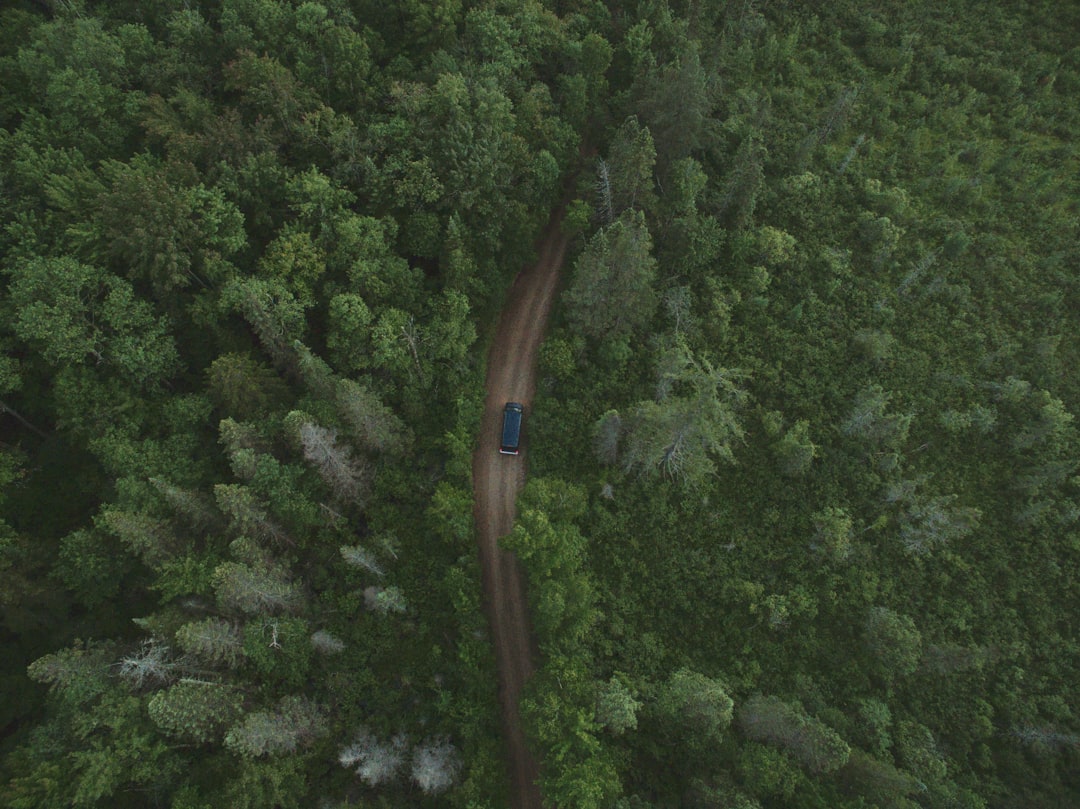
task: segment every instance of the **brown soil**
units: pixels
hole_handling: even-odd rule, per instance
[[[533,650],[522,572],[514,554],[498,546],[498,539],[512,531],[515,515],[515,502],[525,482],[528,419],[534,394],[536,358],[556,289],[567,240],[559,228],[561,214],[555,213],[538,245],[538,262],[519,273],[508,295],[488,357],[485,406],[479,444],[473,458],[474,514],[477,527],[485,602],[494,639],[505,744],[510,765],[513,809],[542,809],[538,785],[539,765],[526,746],[519,713],[519,701],[523,686],[533,671]],[[521,455],[514,457],[498,453],[503,405],[513,400],[526,406]]]

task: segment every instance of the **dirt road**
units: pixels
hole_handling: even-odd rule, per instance
[[[522,271],[515,280],[503,309],[488,359],[486,386],[487,394],[479,444],[473,458],[474,514],[477,527],[486,608],[494,640],[499,680],[499,694],[505,742],[511,771],[513,809],[541,809],[537,763],[527,748],[519,718],[518,705],[523,685],[533,672],[533,653],[523,578],[514,554],[498,547],[498,539],[512,530],[515,514],[515,501],[525,481],[528,421],[535,388],[535,362],[556,288],[567,240],[560,230],[561,212],[554,214],[540,242],[538,262]],[[525,405],[525,438],[520,456],[499,455],[498,443],[503,407],[507,401],[517,401]]]

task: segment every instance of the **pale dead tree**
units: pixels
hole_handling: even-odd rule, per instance
[[[269,629],[270,635],[270,639],[268,644],[268,648],[277,649],[279,650],[283,648],[279,639],[279,624],[275,621],[264,626],[264,632]]]
[[[332,655],[341,653],[345,648],[345,644],[331,633],[325,630],[317,630],[311,637],[311,643],[316,652],[326,655]]]
[[[5,402],[0,399],[0,415],[9,414],[27,429],[35,433],[40,437],[46,439],[50,437],[52,433],[47,433],[30,422],[14,409]]]
[[[337,529],[345,526],[347,522],[347,518],[337,510],[324,503],[320,502],[319,505],[320,513],[324,519],[324,524],[329,527]]]
[[[971,507],[954,506],[959,495],[952,495],[919,498],[907,508],[902,518],[901,541],[905,550],[912,555],[925,556],[935,548],[966,536],[978,527],[981,516],[981,510]]]
[[[444,738],[427,739],[414,750],[411,771],[412,779],[426,795],[440,794],[451,786],[461,765],[460,758],[456,750],[449,740]]]
[[[738,723],[746,738],[785,750],[810,771],[814,773],[832,772],[845,764],[850,754],[850,748],[834,730],[818,720],[804,713],[799,706],[786,703],[774,696],[757,695],[748,699],[738,711]]]
[[[361,728],[354,742],[340,751],[338,760],[343,767],[354,768],[357,774],[370,786],[376,786],[392,779],[396,776],[403,763],[408,741],[401,733],[388,742],[382,742],[366,728]]]
[[[902,280],[900,285],[897,289],[897,293],[903,295],[908,294],[911,287],[919,281],[928,269],[934,265],[942,252],[941,248],[926,252]]]
[[[860,134],[856,139],[854,143],[836,169],[837,174],[843,175],[846,171],[851,163],[857,155],[866,139],[866,134]]]
[[[156,639],[150,639],[143,642],[137,652],[123,658],[116,664],[118,675],[135,689],[141,689],[147,686],[159,686],[174,681],[179,675],[183,666],[182,662],[173,658],[170,648]]]
[[[407,603],[403,593],[397,586],[383,587],[371,586],[364,589],[363,593],[366,608],[379,614],[402,613],[407,610]]]
[[[345,562],[351,566],[362,568],[375,575],[380,577],[384,575],[384,571],[374,554],[369,550],[360,546],[342,546],[339,550]]]
[[[879,385],[873,384],[863,389],[857,394],[850,414],[840,428],[843,434],[862,441],[873,446],[895,447],[901,444],[906,438],[914,414],[892,414],[886,412],[892,396]]]
[[[375,542],[378,548],[395,560],[399,559],[400,542],[394,534],[384,533],[379,535],[375,538]]]
[[[664,296],[664,302],[667,313],[673,322],[675,335],[677,336],[692,323],[692,294],[690,288],[686,286],[679,286],[668,289]]]
[[[299,433],[305,459],[312,464],[336,497],[343,501],[350,502],[361,500],[367,489],[369,482],[369,471],[362,461],[354,458],[349,448],[337,441],[336,430],[324,428],[311,422],[306,422],[300,425]]]
[[[843,87],[837,94],[829,108],[822,117],[818,125],[804,140],[800,147],[797,160],[798,165],[803,165],[815,148],[829,139],[831,135],[843,125],[853,108],[862,88],[858,86]]]
[[[608,225],[614,221],[614,210],[609,169],[607,162],[601,158],[597,162],[597,176],[596,185],[598,213],[603,224]]]
[[[401,328],[401,338],[404,342],[413,360],[416,369],[418,380],[421,385],[425,385],[425,377],[419,354],[419,347],[423,339],[423,335],[416,323],[415,319],[411,314]]]
[[[608,410],[594,425],[594,449],[600,462],[607,465],[614,465],[618,459],[619,442],[623,431],[622,421],[618,412],[614,410]]]
[[[1080,748],[1080,734],[1063,732],[1047,726],[1039,727],[1028,724],[1013,726],[1008,735],[1029,746],[1042,746],[1055,750],[1059,750],[1069,747]]]

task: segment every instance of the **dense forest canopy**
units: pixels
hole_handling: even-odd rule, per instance
[[[473,529],[470,465],[483,398],[483,355],[505,292],[555,208],[573,242],[527,428],[530,478],[508,546],[525,564],[539,660],[522,707],[550,806],[619,809],[654,807],[1010,809],[1080,805],[1080,471],[1079,412],[1080,7],[1066,3],[705,1],[570,2],[299,0],[22,0],[0,9],[0,718],[0,804],[18,809],[50,807],[506,807],[508,783]]]

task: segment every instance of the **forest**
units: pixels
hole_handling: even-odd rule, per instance
[[[474,527],[471,466],[484,400],[484,361],[506,292],[556,210],[570,246],[525,428],[529,478],[505,544],[526,572],[537,667],[520,706],[546,805],[557,809],[1034,809],[1080,806],[1080,152],[1080,4],[1023,1],[557,0],[12,0],[0,8],[0,802],[4,807],[507,809],[509,782]]]

